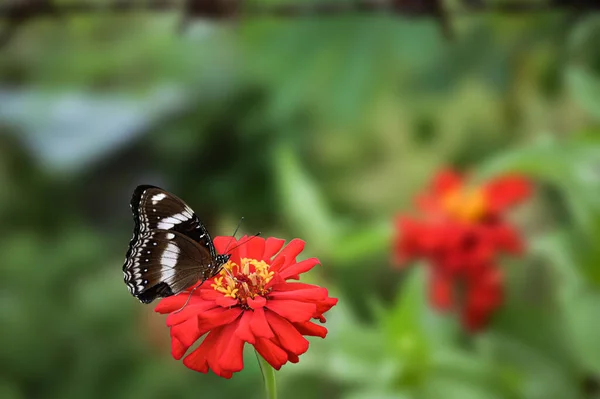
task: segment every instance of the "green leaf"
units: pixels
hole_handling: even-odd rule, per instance
[[[402,385],[417,386],[421,384],[430,370],[435,342],[442,337],[446,338],[449,331],[433,317],[427,303],[427,284],[425,267],[415,267],[408,271],[397,298],[393,306],[381,321],[387,337],[390,352],[395,354],[401,360],[403,367],[400,381]]]
[[[330,246],[335,236],[335,229],[333,221],[321,192],[302,166],[301,162],[297,154],[289,144],[283,142],[276,151],[274,161],[276,178],[281,200],[282,213],[292,227],[302,238],[310,241],[313,248],[317,251],[326,251]]]
[[[598,61],[600,54],[597,44],[598,38],[600,34],[600,16],[593,14],[587,18],[578,23],[570,35],[568,42],[568,62],[565,71],[565,77],[566,83],[573,97],[584,110],[597,119],[600,119],[600,69],[598,66]]]
[[[309,374],[327,378],[339,384],[353,386],[358,385],[372,389],[377,390],[390,388],[400,371],[399,359],[389,351],[388,342],[381,330],[360,322],[351,312],[347,305],[347,299],[340,298],[340,302],[334,309],[327,322],[328,336],[323,340],[316,338],[310,338],[310,350],[302,358],[300,362],[292,367],[284,367],[281,372],[283,385],[288,379],[296,376]],[[281,392],[285,392],[285,387],[281,387]]]
[[[566,70],[565,75],[566,82],[574,97],[581,107],[591,115],[600,120],[600,79],[585,68],[572,66]]]
[[[573,297],[565,305],[565,316],[566,320],[565,327],[569,334],[569,339],[573,349],[573,353],[586,371],[597,374],[600,373],[600,341],[598,338],[600,330],[600,317],[598,317],[600,306],[600,293],[596,291],[586,290]]]
[[[504,397],[493,391],[492,387],[477,384],[471,379],[467,379],[463,380],[455,378],[439,377],[432,377],[427,380],[422,393],[424,398],[436,399],[440,398],[449,399],[499,399]]]
[[[358,259],[372,259],[383,253],[388,253],[394,226],[387,220],[358,228],[353,228],[349,229],[349,234],[338,237],[332,247],[330,255],[334,265],[338,265],[342,267],[350,264]]]

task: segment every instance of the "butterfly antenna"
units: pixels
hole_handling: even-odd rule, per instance
[[[238,223],[234,232],[231,237],[230,241],[229,241],[225,250],[224,253],[227,253],[227,249],[228,249],[231,243],[235,237],[239,228],[240,228],[242,221],[243,223],[244,217],[241,217]]]
[[[222,269],[226,271],[225,272],[229,275],[229,277],[235,281],[238,281],[234,275],[233,275],[232,271],[225,267]]]
[[[258,232],[245,241],[240,243],[231,249],[231,251],[232,251],[237,248],[247,243],[253,239],[261,235],[261,232]]]
[[[182,307],[176,311],[172,312],[174,313],[178,313],[184,309],[185,307],[189,302],[195,290],[201,286],[204,282],[203,280],[202,282],[191,290],[186,301]]]

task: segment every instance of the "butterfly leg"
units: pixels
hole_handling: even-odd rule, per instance
[[[178,313],[183,310],[190,300],[192,295],[196,289],[200,287],[204,282],[205,280],[191,290],[186,301],[182,307],[176,311],[172,312],[174,313]]]

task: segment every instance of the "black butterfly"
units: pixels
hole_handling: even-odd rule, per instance
[[[135,227],[123,267],[124,280],[131,294],[138,298],[143,303],[149,303],[158,298],[177,294],[199,281],[204,281],[216,275],[229,259],[231,255],[217,254],[211,238],[205,227],[190,207],[177,197],[160,188],[148,185],[140,185],[135,190],[130,204],[135,222]]]

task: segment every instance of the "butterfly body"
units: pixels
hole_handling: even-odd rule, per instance
[[[151,303],[154,299],[178,294],[198,282],[207,280],[217,274],[228,260],[230,256],[225,254],[217,254],[210,235],[198,217],[184,201],[162,189],[147,184],[135,188],[130,204],[135,224],[133,236],[130,242],[123,268],[124,280],[131,294],[144,303]]]

